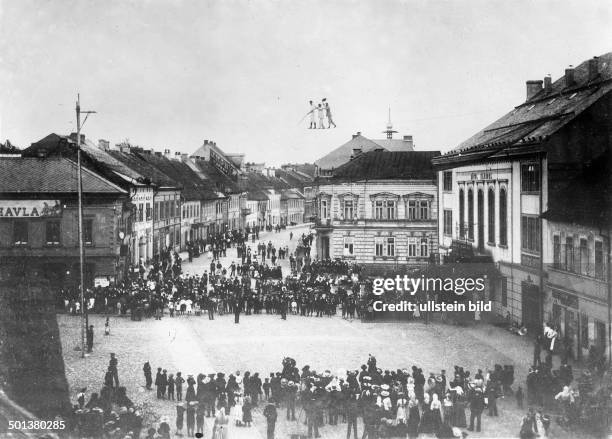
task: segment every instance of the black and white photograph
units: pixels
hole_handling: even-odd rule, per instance
[[[449,438],[559,439],[612,437],[612,2],[603,0],[0,0],[0,439],[418,439]]]

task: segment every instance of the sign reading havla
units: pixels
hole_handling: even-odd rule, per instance
[[[57,200],[0,200],[0,219],[5,218],[10,218],[45,217],[61,215],[61,203]]]

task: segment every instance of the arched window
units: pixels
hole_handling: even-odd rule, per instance
[[[468,190],[468,237],[471,241],[474,239],[474,198],[473,191],[470,187]]]
[[[465,234],[464,213],[465,209],[464,190],[460,188],[459,193],[459,238],[463,238]]]
[[[505,188],[501,188],[499,194],[499,241],[500,245],[507,246],[507,193]]]
[[[488,242],[495,245],[495,193],[493,188],[489,188],[487,202],[488,200]]]

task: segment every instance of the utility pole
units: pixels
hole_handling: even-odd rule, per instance
[[[80,105],[80,93],[77,96],[76,108],[77,130],[76,142],[77,146],[77,177],[78,207],[78,234],[79,238],[80,280],[80,294],[81,316],[81,358],[85,358],[85,334],[87,327],[84,291],[84,256],[83,233],[83,211],[82,176],[81,153],[81,143],[80,139],[81,125],[80,117],[82,113],[86,115],[83,125],[88,115],[96,112],[90,111],[81,112]]]

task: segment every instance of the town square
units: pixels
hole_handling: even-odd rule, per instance
[[[598,438],[612,435],[612,29],[612,5],[599,1],[377,0],[307,2],[191,0],[0,0],[0,381],[0,438],[173,439],[177,438],[238,439]]]

